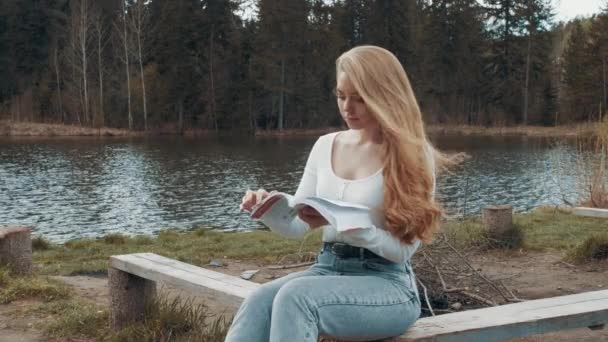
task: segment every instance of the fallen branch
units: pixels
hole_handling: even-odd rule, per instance
[[[445,242],[452,250],[455,253],[459,256],[466,265],[482,279],[485,281],[499,293],[505,300],[509,300],[509,298],[501,291],[499,287],[495,285],[495,284],[482,274],[474,268],[458,250],[449,243],[450,242],[445,241]]]
[[[492,306],[496,306],[498,305],[494,302],[488,299],[482,297],[478,295],[471,293],[467,291],[460,291],[460,293],[482,302],[488,305]]]
[[[312,261],[314,262],[306,262],[294,264],[284,265],[273,265],[266,267],[269,269],[285,269],[296,268],[304,266],[312,265],[316,262]]]
[[[435,314],[429,300],[426,286],[417,278],[418,283],[422,286],[425,299],[426,302],[429,310],[432,316],[435,316]]]

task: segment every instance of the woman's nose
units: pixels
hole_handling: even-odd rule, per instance
[[[343,109],[343,110],[348,112],[349,111],[353,108],[353,99],[349,98],[346,98],[344,102]]]

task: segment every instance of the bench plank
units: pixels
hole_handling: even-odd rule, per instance
[[[608,290],[604,290],[536,300],[481,309],[466,311],[419,319],[407,333],[396,341],[471,341],[475,340],[492,341],[499,341],[504,339],[566,329],[578,328],[601,324],[608,322]]]
[[[594,217],[603,218],[608,218],[608,209],[591,208],[587,207],[576,207],[572,210],[575,215],[582,216]]]
[[[194,293],[207,294],[214,296],[221,296],[223,300],[227,300],[234,305],[238,305],[247,296],[260,286],[259,284],[244,280],[240,278],[209,270],[151,253],[136,253],[138,254],[118,255],[110,257],[110,266],[125,272],[150,280],[188,289]]]

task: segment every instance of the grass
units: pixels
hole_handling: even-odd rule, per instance
[[[525,235],[524,242],[526,248],[537,250],[556,250],[563,251],[575,248],[582,243],[589,237],[593,235],[605,232],[608,225],[607,219],[589,217],[585,217],[574,215],[565,211],[552,208],[541,208],[529,215],[516,215],[515,221],[521,228]]]
[[[81,298],[70,298],[48,303],[41,303],[29,310],[28,313],[50,315],[54,318],[47,322],[41,323],[39,327],[43,329],[47,334],[53,337],[82,336],[93,336],[102,338],[108,335],[109,313],[106,308],[99,305],[89,300]]]
[[[591,236],[605,232],[608,224],[606,219],[577,216],[562,210],[544,207],[527,214],[514,216],[514,223],[517,233],[514,238],[520,239],[520,243],[513,246],[531,250],[551,250],[566,251],[576,248]],[[460,248],[477,247],[492,247],[492,240],[486,235],[479,218],[473,218],[462,221],[451,222],[445,225],[444,229],[451,240]]]
[[[199,229],[184,233],[169,230],[161,232],[156,238],[138,236],[134,237],[113,234],[99,239],[72,240],[62,245],[51,244],[48,248],[35,250],[34,261],[41,274],[75,275],[80,274],[105,274],[107,270],[107,259],[112,255],[142,252],[152,252],[195,265],[204,266],[217,257],[250,262],[271,263],[277,262],[282,256],[298,252],[316,252],[320,246],[321,234],[317,232],[309,234],[304,241],[287,239],[268,231],[257,231],[246,233],[224,233],[207,229]],[[551,208],[542,208],[523,215],[515,215],[514,222],[518,232],[506,246],[537,250],[552,250],[565,251],[575,248],[581,244],[591,235],[606,232],[606,219],[576,216],[564,211]],[[450,222],[444,225],[444,229],[453,242],[460,247],[478,246],[495,247],[497,242],[486,236],[479,219],[466,219],[468,220]]]
[[[192,264],[201,266],[208,264],[211,259],[219,258],[246,259],[250,262],[258,262],[270,263],[275,262],[282,256],[299,251],[301,247],[303,252],[318,251],[320,244],[320,232],[311,233],[304,241],[286,239],[276,234],[266,231],[257,231],[246,233],[224,233],[207,229],[199,229],[190,232],[182,233],[170,230],[161,232],[156,238],[142,237],[131,237],[113,234],[100,239],[87,239],[70,241],[62,245],[53,245],[45,250],[35,250],[33,258],[41,273],[67,275],[106,273],[108,257],[112,255],[142,252],[151,252]]]
[[[92,340],[117,342],[174,341],[223,341],[231,322],[224,317],[211,314],[206,306],[178,297],[170,298],[162,292],[159,296],[146,307],[145,320],[128,326],[119,332],[112,332],[109,328],[109,313],[106,307],[83,298],[69,298],[47,303],[40,303],[26,310],[23,314],[51,317],[45,321],[38,322],[37,327],[43,330],[51,337],[61,340],[67,338],[71,340]]]
[[[5,304],[22,299],[38,299],[47,302],[67,298],[71,296],[71,292],[68,286],[60,282],[47,277],[34,275],[26,276],[14,276],[5,268],[0,268],[0,304]]]
[[[122,342],[187,341],[223,341],[231,322],[223,317],[210,314],[206,306],[199,304],[195,304],[190,300],[185,300],[179,297],[171,298],[161,294],[147,307],[144,321],[130,325],[111,337],[112,341]]]
[[[273,263],[278,261],[282,256],[298,252],[316,252],[320,245],[320,232],[311,233],[304,241],[286,239],[268,231],[257,231],[246,233],[224,233],[207,229],[199,229],[190,232],[182,233],[170,230],[161,232],[156,238],[138,236],[134,237],[112,234],[99,239],[87,239],[70,241],[62,245],[51,244],[48,248],[34,250],[34,260],[41,274],[75,275],[80,274],[105,274],[107,270],[107,261],[110,255],[144,252],[151,252],[192,264],[202,266],[208,264],[210,260],[217,258],[245,259],[249,262]],[[606,232],[606,219],[576,216],[561,210],[550,208],[542,208],[523,215],[515,215],[514,222],[518,233],[506,247],[518,247],[534,250],[554,250],[565,251],[575,248],[581,244],[591,235]],[[443,228],[454,243],[463,249],[472,246],[496,247],[496,243],[485,234],[479,219],[474,218],[461,221],[447,222]]]
[[[51,247],[51,243],[48,240],[41,236],[34,236],[31,241],[32,245],[32,249],[35,251],[42,250],[47,250]]]
[[[600,234],[594,234],[590,236],[577,246],[569,251],[566,258],[576,263],[581,263],[594,260],[608,259],[608,233],[602,233]]]

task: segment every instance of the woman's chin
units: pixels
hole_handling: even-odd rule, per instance
[[[364,128],[361,125],[359,120],[345,120],[346,124],[350,130],[351,129],[356,130]]]

